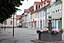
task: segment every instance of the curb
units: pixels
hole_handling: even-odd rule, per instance
[[[64,41],[52,41],[50,42],[46,41],[42,41],[37,39],[35,40],[31,40],[31,42],[38,43],[64,43]]]

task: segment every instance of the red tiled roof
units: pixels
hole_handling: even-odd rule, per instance
[[[50,0],[47,0],[45,1],[50,2]]]
[[[42,2],[34,2],[34,4],[36,4],[38,6],[42,5]]]
[[[25,14],[26,13],[30,12],[29,9],[24,9]]]
[[[21,17],[21,15],[16,15],[16,19],[20,19]]]
[[[33,3],[37,5],[37,6],[41,5],[45,2],[50,2],[50,0],[45,0],[43,1],[41,0],[41,2],[35,2]]]
[[[36,5],[39,5],[43,4],[45,1],[50,2],[50,0],[46,0],[43,2],[35,2]],[[45,6],[42,8],[38,10],[33,11],[32,14],[39,11],[44,8],[48,6],[50,3],[46,6]],[[39,4],[39,3],[40,3],[41,4]]]

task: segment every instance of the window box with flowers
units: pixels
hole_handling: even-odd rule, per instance
[[[37,29],[37,33],[47,33],[48,31],[48,29]]]
[[[52,29],[51,34],[53,35],[57,35],[59,33],[63,33],[63,30],[57,29]]]

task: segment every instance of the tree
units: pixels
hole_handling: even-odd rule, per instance
[[[14,7],[17,6],[22,5],[23,4],[19,2],[21,1],[19,0],[0,0],[0,23],[4,23],[2,22],[4,21],[12,16],[12,14],[16,12],[17,9],[18,11],[18,9]],[[20,0],[22,1],[23,1],[25,0]]]

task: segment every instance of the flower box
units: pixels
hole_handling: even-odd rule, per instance
[[[40,29],[36,31],[38,32],[36,33],[44,33],[48,32],[48,30],[44,30]]]
[[[61,32],[62,34],[63,32],[63,30],[57,29],[52,29],[51,34],[54,35],[55,35]]]

